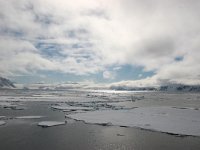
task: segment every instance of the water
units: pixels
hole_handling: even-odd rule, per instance
[[[1,91],[1,100],[14,101],[22,100],[21,104],[22,104],[27,108],[24,110],[16,110],[0,108],[0,116],[8,116],[12,118],[16,116],[33,115],[47,116],[45,118],[25,120],[22,119],[10,119],[6,120],[7,124],[3,126],[0,126],[0,149],[3,150],[57,150],[82,150],[84,149],[99,150],[103,149],[108,150],[112,149],[127,150],[153,150],[157,149],[162,150],[175,150],[179,149],[184,150],[196,150],[200,149],[200,138],[190,136],[180,137],[164,133],[156,132],[134,128],[128,128],[113,126],[103,126],[90,124],[86,124],[82,121],[78,121],[64,125],[47,128],[44,128],[37,126],[37,122],[45,120],[54,120],[61,121],[66,120],[64,111],[55,111],[50,108],[52,104],[56,104],[58,100],[62,102],[76,99],[83,101],[91,101],[95,100],[108,101],[130,100],[130,96],[134,93],[128,94],[125,93],[119,94],[96,93],[92,92],[88,99],[88,93],[82,92],[83,93],[60,91],[31,91],[27,92],[21,91]],[[139,97],[144,96],[143,99],[135,101],[133,105],[142,107],[147,106],[173,105],[182,106],[199,107],[199,94],[195,93],[184,94],[164,93],[137,93],[133,95]],[[30,100],[34,100],[34,102],[30,102]]]

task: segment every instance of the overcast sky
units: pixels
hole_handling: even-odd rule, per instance
[[[42,81],[51,83],[56,82],[75,81],[110,82],[118,82],[126,84],[140,84],[144,85],[172,83],[200,84],[200,0],[77,0],[73,1],[69,0],[0,0],[0,76],[7,77],[19,83],[29,83]]]

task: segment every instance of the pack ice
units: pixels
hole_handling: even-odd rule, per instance
[[[6,124],[6,122],[4,121],[0,121],[0,126]]]
[[[20,117],[16,117],[16,119],[39,119],[45,117],[43,116],[18,116]]]
[[[88,112],[85,113],[71,114],[67,116],[77,120],[82,120],[88,123],[93,123],[97,124],[106,123],[111,123],[114,125],[120,126],[135,127],[157,131],[169,133],[173,134],[186,135],[200,136],[200,112],[199,110],[189,109],[178,109],[176,108],[168,107],[162,106],[164,107],[141,107],[129,110],[107,110]]]
[[[93,110],[93,108],[87,107],[79,107],[75,106],[61,105],[57,105],[55,106],[51,106],[51,108],[61,110],[65,110],[63,111],[67,110],[71,111],[80,110],[85,110],[86,111]]]
[[[38,125],[38,126],[45,127],[50,127],[54,126],[63,125],[65,124],[65,122],[53,121],[41,121],[43,122],[39,122]]]

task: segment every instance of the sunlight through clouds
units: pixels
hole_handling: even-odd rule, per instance
[[[114,83],[117,73],[121,70],[115,70],[116,67],[120,68],[126,65],[137,66],[143,68],[137,75],[140,79],[139,81],[143,82],[147,81],[154,84],[175,83],[197,84],[200,83],[200,75],[199,44],[200,22],[199,18],[200,12],[200,2],[196,0],[189,1],[185,0],[181,1],[177,0],[170,1],[148,0],[79,0],[75,2],[60,0],[55,1],[53,0],[9,0],[0,2],[0,76],[12,76],[32,74],[39,74],[40,71],[53,71],[68,74],[72,74],[80,76],[87,76],[86,80],[92,75],[97,75],[102,74],[102,78],[107,79],[111,79]],[[147,78],[140,75],[149,71],[155,73]],[[114,72],[108,69],[113,66]],[[128,82],[126,76],[123,81]]]

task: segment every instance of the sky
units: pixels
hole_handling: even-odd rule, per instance
[[[66,0],[0,0],[0,76],[9,78],[17,83],[31,83],[42,82],[47,83],[66,82],[70,81],[75,82],[84,82],[107,83],[139,85],[143,86],[148,85],[156,85],[173,83],[192,84],[200,84],[200,0],[103,0],[78,0],[74,1]]]

